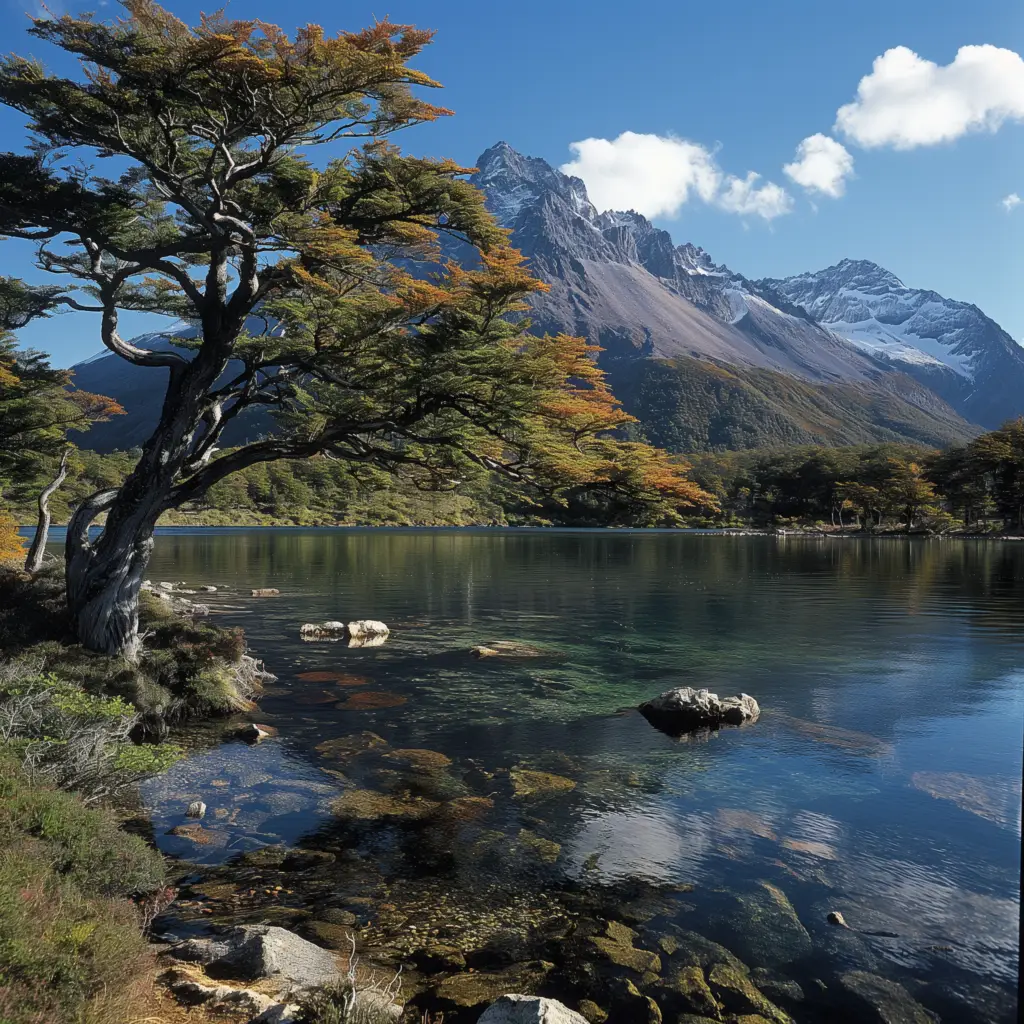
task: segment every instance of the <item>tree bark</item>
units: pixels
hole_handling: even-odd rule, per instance
[[[33,574],[39,571],[42,567],[51,519],[49,508],[49,500],[65,480],[67,475],[67,462],[69,450],[64,450],[57,475],[41,492],[38,499],[38,506],[39,512],[36,531],[25,562],[25,570]]]
[[[240,325],[231,325],[220,343],[209,344],[210,333],[196,357],[181,368],[172,368],[159,424],[145,446],[138,463],[119,489],[97,492],[80,505],[69,523],[66,545],[66,581],[67,601],[79,641],[89,650],[136,659],[139,651],[138,622],[138,598],[153,546],[154,529],[161,514],[174,504],[170,496],[181,477],[193,438],[206,412],[207,391],[227,366],[232,338]],[[89,538],[89,525],[104,511],[108,516],[100,534],[94,541]]]

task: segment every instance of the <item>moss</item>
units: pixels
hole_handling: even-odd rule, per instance
[[[391,795],[364,789],[349,789],[331,804],[331,811],[339,817],[360,820],[374,820],[386,818],[421,818],[438,809],[438,804],[432,801]]]
[[[792,1024],[792,1019],[763,995],[754,985],[746,973],[726,964],[714,964],[707,975],[708,985],[720,1004],[729,1012],[736,1014],[758,1014],[777,1024]]]
[[[572,780],[552,773],[521,768],[513,768],[510,773],[515,797],[520,799],[568,792],[576,788],[576,783]]]

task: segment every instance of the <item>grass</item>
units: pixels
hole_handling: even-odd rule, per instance
[[[28,776],[11,757],[0,754],[0,1023],[5,1024],[122,1024],[150,984],[152,957],[141,929],[147,904],[159,899],[166,883],[163,859],[140,839],[123,832],[111,812],[86,808],[74,795],[44,786]]]
[[[253,660],[246,655],[243,631],[225,629],[183,616],[145,591],[140,596],[140,631],[145,639],[138,664],[88,651],[75,642],[65,608],[60,567],[51,567],[33,578],[11,569],[0,570],[0,657],[29,664],[39,673],[51,673],[89,693],[125,699],[138,711],[144,727],[159,731],[161,724],[177,719],[232,713],[253,708],[252,697],[258,691],[260,674]]]

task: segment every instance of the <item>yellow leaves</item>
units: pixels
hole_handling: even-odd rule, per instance
[[[23,538],[19,536],[17,520],[5,510],[0,509],[0,564],[9,563],[24,557],[25,553],[25,544]]]

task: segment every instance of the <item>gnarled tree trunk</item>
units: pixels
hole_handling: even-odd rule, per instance
[[[66,449],[62,455],[59,470],[53,481],[43,489],[38,498],[38,506],[39,512],[36,531],[25,562],[25,570],[30,573],[37,573],[42,567],[51,519],[49,508],[49,500],[65,480],[67,475],[67,460],[70,452]]]
[[[69,523],[66,545],[66,598],[79,641],[89,650],[135,659],[138,655],[138,607],[140,590],[153,547],[154,528],[161,514],[175,504],[172,495],[187,460],[192,439],[208,411],[205,397],[207,390],[228,364],[229,345],[211,346],[180,367],[173,367],[158,427],[145,446],[137,465],[119,489],[96,492],[76,510]],[[104,511],[108,517],[98,537],[90,541],[89,526]]]

